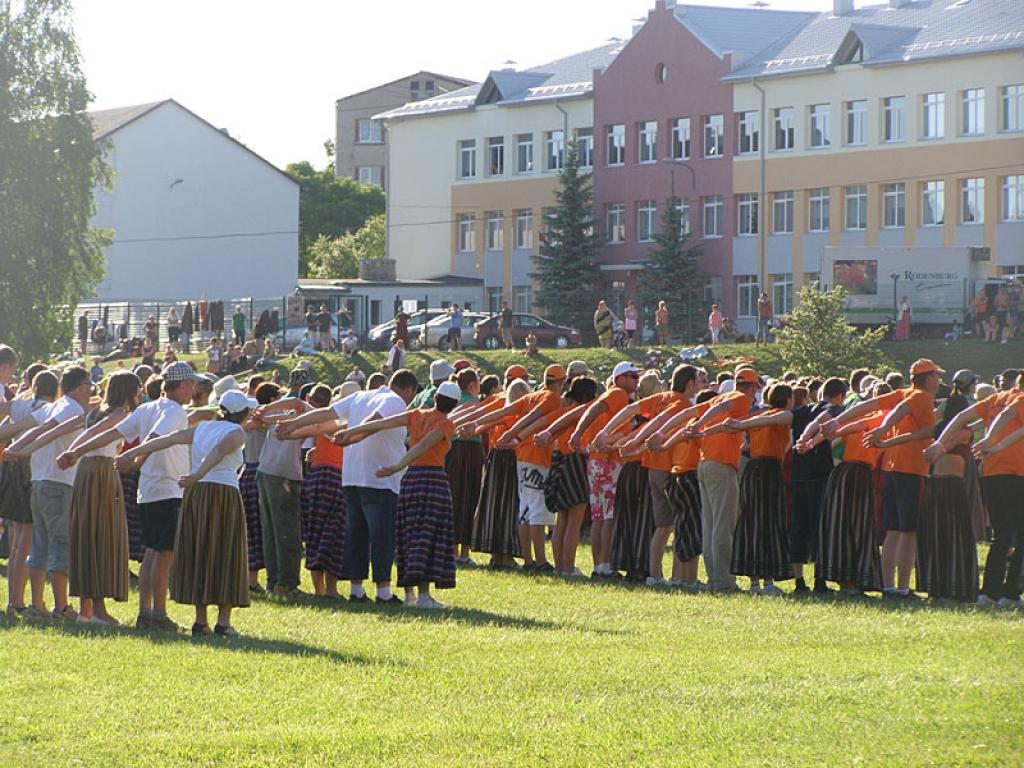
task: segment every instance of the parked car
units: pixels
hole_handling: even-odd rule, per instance
[[[368,346],[372,349],[382,350],[389,348],[396,321],[392,319],[371,329],[368,335]],[[446,313],[446,309],[436,309],[420,310],[410,315],[410,319],[408,324],[411,340],[418,334],[421,326],[430,321]]]
[[[447,351],[449,347],[448,334],[451,322],[450,315],[446,313],[430,321],[424,326],[418,326],[415,336],[410,328],[410,334],[412,346],[418,349],[434,347],[442,351]],[[487,314],[472,312],[464,312],[461,338],[463,347],[472,342],[475,324],[490,318]]]
[[[273,336],[275,343],[279,349],[291,349],[299,344],[308,329],[304,320],[301,326],[290,326],[281,330]],[[338,318],[336,313],[331,313],[331,337],[337,344],[339,336]],[[315,344],[319,342],[319,332],[315,331],[311,334]]]
[[[514,313],[512,334],[514,346],[525,347],[526,336],[532,331],[537,337],[539,346],[553,346],[559,348],[581,345],[581,336],[578,330],[569,327],[557,325],[535,315],[523,313]],[[502,345],[502,337],[499,316],[493,316],[476,324],[474,330],[474,340],[477,345],[488,349],[499,349]]]

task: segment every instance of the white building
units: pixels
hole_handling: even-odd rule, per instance
[[[113,244],[106,250],[106,277],[96,289],[98,301],[194,299],[204,293],[212,297],[281,297],[292,291],[297,281],[299,185],[292,178],[222,131],[170,99],[164,101],[91,113],[97,141],[110,141],[106,158],[114,174],[112,190],[97,190],[97,210],[90,225],[114,230]]]

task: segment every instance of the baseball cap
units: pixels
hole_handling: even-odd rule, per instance
[[[563,380],[566,376],[566,371],[561,365],[555,364],[545,367],[544,378],[547,380]]]
[[[460,359],[455,361],[452,365],[453,370],[457,372],[467,368],[471,368],[472,364],[469,360],[465,359]]]
[[[759,383],[759,378],[757,372],[751,368],[743,368],[736,372],[735,379],[737,383],[751,383],[755,384]]]
[[[461,399],[461,389],[455,382],[446,381],[439,385],[435,395],[437,395],[449,398],[458,401]]]
[[[968,387],[974,382],[978,380],[978,376],[969,369],[961,369],[956,372],[953,377],[953,383],[961,387]]]
[[[228,392],[234,390],[240,390],[241,388],[233,375],[228,375],[218,380],[214,385],[213,398],[215,403],[219,403],[220,399]]]
[[[165,382],[173,382],[191,380],[196,382],[205,380],[197,374],[187,362],[180,361],[171,364],[163,369],[162,375]]]
[[[913,363],[910,369],[910,374],[913,376],[922,374],[933,373],[942,374],[946,372],[943,369],[939,368],[935,362],[927,358],[920,358]]]
[[[447,360],[441,359],[433,361],[430,366],[430,380],[435,381],[446,379],[456,371]]]
[[[573,377],[590,374],[591,370],[586,362],[581,360],[575,360],[570,362],[566,369],[568,377],[572,378]]]
[[[632,362],[626,361],[620,361],[614,368],[612,374],[612,379],[613,381],[623,374],[635,373],[639,374],[640,370]]]
[[[299,368],[297,367],[290,372],[289,377],[289,386],[299,386],[309,381],[310,375],[310,371],[305,368]]]
[[[526,380],[529,376],[529,372],[526,367],[518,364],[515,364],[508,367],[505,372],[505,380],[520,379]]]
[[[249,397],[239,389],[232,389],[224,393],[219,400],[219,406],[228,413],[235,414],[247,409],[257,408],[259,404],[256,399]]]

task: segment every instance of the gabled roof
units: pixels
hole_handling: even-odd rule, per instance
[[[551,73],[525,71],[519,72],[512,70],[492,71],[482,85],[474,102],[478,105],[505,101],[520,96],[530,88],[539,85],[551,77]]]
[[[422,70],[397,79],[365,89],[361,91],[338,98],[335,103],[361,96],[376,90],[383,88],[387,88],[414,78],[429,78],[453,83],[460,86],[466,86],[473,85],[474,81],[424,70]]]
[[[744,60],[759,52],[765,45],[765,41],[771,41],[795,32],[818,15],[812,12],[781,11],[764,8],[744,8],[695,5],[677,5],[674,10],[675,18],[686,27],[708,48],[720,58],[729,52],[741,54]]]
[[[794,33],[777,40],[760,52],[746,65],[725,77],[726,81],[828,70],[841,62],[837,57],[853,34],[862,43],[864,50],[863,66],[879,66],[938,58],[1024,49],[1024,8],[1019,0],[911,0],[898,8],[887,4],[862,7],[840,16],[827,12],[818,14]]]

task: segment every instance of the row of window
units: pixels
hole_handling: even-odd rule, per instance
[[[533,291],[531,285],[512,286],[512,296],[509,302],[511,310],[518,313],[528,313],[532,311],[532,295]],[[488,312],[497,313],[501,311],[501,304],[507,300],[501,287],[487,287],[487,300]]]
[[[563,130],[543,131],[541,148],[543,155],[540,167],[546,171],[558,172],[565,166],[565,134]],[[506,144],[503,135],[484,138],[482,145],[484,156],[483,175],[490,177],[505,175],[506,170]],[[512,171],[517,174],[531,173],[536,170],[534,133],[521,133],[515,135],[512,149],[514,153],[511,166]],[[461,179],[477,178],[478,174],[478,146],[475,138],[458,141],[457,177]],[[593,166],[593,132],[591,128],[579,128],[574,133],[581,168],[588,168]]]
[[[531,250],[534,245],[534,217],[532,209],[521,209],[514,212],[513,245],[515,249]],[[485,249],[499,251],[504,249],[504,239],[505,217],[503,211],[493,211],[484,213],[484,223]],[[471,212],[458,215],[457,249],[461,252],[476,252],[476,215]],[[545,218],[550,215],[552,209],[546,207],[542,213]]]

